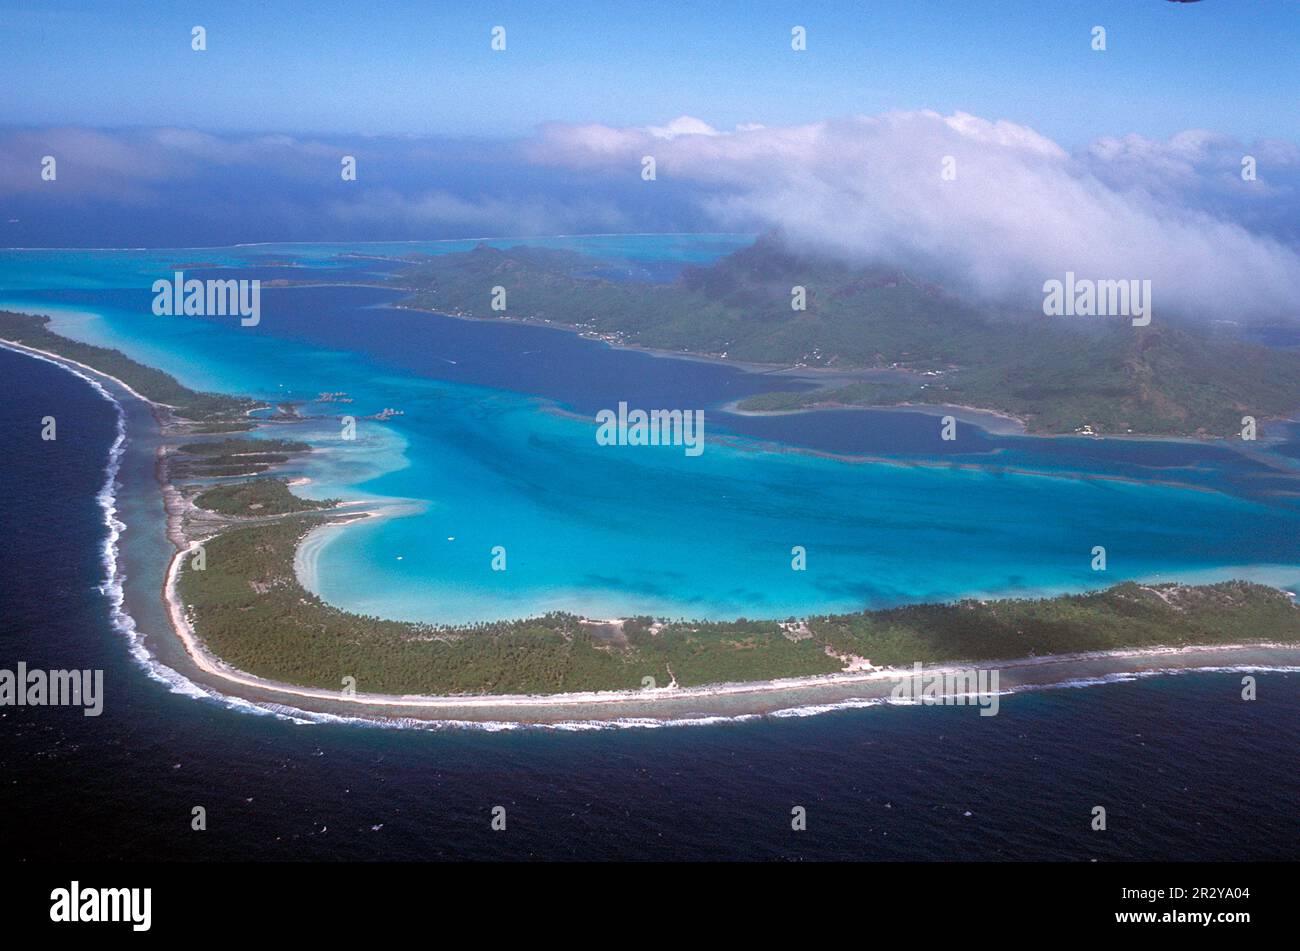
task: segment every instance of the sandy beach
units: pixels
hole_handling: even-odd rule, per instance
[[[822,404],[795,409],[781,410],[744,410],[739,408],[743,398],[729,402],[722,407],[723,411],[740,416],[751,416],[755,417],[843,411],[907,412],[939,417],[951,415],[959,422],[973,424],[995,435],[1023,435],[1027,433],[1027,425],[1023,419],[998,411],[963,405],[931,403],[903,403],[888,405],[878,405]]]

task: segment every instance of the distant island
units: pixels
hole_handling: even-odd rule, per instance
[[[1281,590],[1241,581],[1202,585],[1123,583],[1101,592],[1036,599],[971,600],[800,618],[724,621],[671,621],[646,617],[595,619],[555,613],[523,620],[456,626],[402,622],[355,614],[332,607],[300,585],[293,566],[298,546],[310,532],[369,515],[338,500],[307,500],[294,495],[286,482],[267,472],[312,447],[300,441],[227,435],[259,426],[248,414],[267,405],[250,399],[192,391],[168,375],[113,350],[73,341],[47,330],[48,318],[0,312],[0,341],[78,363],[117,379],[151,404],[168,440],[161,475],[176,552],[165,588],[179,635],[229,676],[242,671],[273,683],[337,690],[341,672],[356,677],[369,694],[467,696],[622,691],[841,676],[909,663],[977,662],[1101,651],[1254,643],[1300,643],[1300,607]],[[202,571],[185,567],[200,542],[206,563]],[[205,482],[215,476],[240,477],[234,481]]]
[[[1300,351],[1274,350],[1218,334],[1194,324],[1158,318],[1145,328],[1111,318],[1065,318],[1023,313],[997,313],[973,305],[894,269],[864,267],[790,251],[778,235],[768,235],[708,266],[689,266],[670,284],[619,282],[593,276],[600,262],[576,252],[521,246],[502,250],[482,244],[470,251],[427,257],[393,276],[391,282],[412,292],[403,305],[464,317],[526,320],[567,327],[620,344],[747,362],[820,370],[855,371],[890,368],[908,372],[805,392],[757,394],[737,408],[753,412],[794,411],[826,406],[888,406],[911,403],[968,406],[1016,416],[1030,433],[1226,437],[1241,434],[1243,415],[1263,419],[1285,415],[1300,407]],[[791,289],[805,288],[806,310],[791,309]],[[506,310],[492,310],[493,287],[505,288]]]

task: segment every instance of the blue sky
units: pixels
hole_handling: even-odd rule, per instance
[[[1300,296],[1300,0],[884,0],[777,2],[582,0],[454,3],[285,2],[20,4],[0,0],[0,246],[188,246],[278,240],[343,241],[619,232],[770,231],[812,250],[901,266],[994,301],[1012,300],[1067,271],[1158,280],[1164,306],[1216,314],[1293,315]],[[791,51],[791,27],[806,27],[808,51]],[[506,28],[507,49],[494,53],[489,40],[494,25]],[[191,50],[191,28],[207,30],[207,51]],[[647,154],[659,162],[653,184],[640,177]],[[342,156],[357,158],[355,181],[340,176]],[[1107,50],[1092,50],[1092,29],[1106,28]],[[44,158],[57,159],[57,178],[43,177]],[[949,158],[960,172],[950,180],[939,175]]]
[[[0,107],[0,123],[12,125],[179,126],[215,131],[516,136],[547,120],[625,125],[658,123],[688,113],[722,129],[749,122],[783,125],[897,109],[959,110],[1027,125],[1069,147],[1128,131],[1161,138],[1186,128],[1209,128],[1247,141],[1259,136],[1300,137],[1300,3],[1290,0],[1246,0],[1073,2],[1057,0],[665,3],[579,0],[481,3],[262,3],[0,3],[0,81],[8,91]],[[808,28],[809,52],[791,53],[788,32],[795,23]],[[1109,31],[1106,53],[1089,49],[1089,30],[1098,23]],[[499,23],[507,28],[507,52],[489,50],[489,29]],[[208,30],[208,51],[190,51],[190,28],[198,23]]]

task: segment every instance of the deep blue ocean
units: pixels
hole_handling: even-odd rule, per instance
[[[1240,701],[1240,674],[1190,674],[1003,697],[1000,715],[981,719],[972,708],[887,706],[808,717],[705,726],[590,732],[403,731],[344,724],[299,725],[175,694],[146,676],[110,623],[101,550],[107,531],[96,497],[115,432],[116,410],[88,385],[53,366],[0,350],[0,430],[8,435],[6,462],[0,470],[0,666],[101,667],[105,672],[106,711],[96,719],[70,709],[0,709],[0,840],[5,856],[20,859],[567,859],[1300,859],[1297,804],[1300,799],[1300,681],[1294,673],[1260,673],[1258,701]],[[58,441],[42,442],[38,419],[48,414],[61,421]],[[1108,832],[1089,831],[1090,809],[1099,803],[1108,810]],[[790,810],[797,804],[808,808],[808,831],[790,831]],[[507,831],[489,830],[491,809],[507,808]],[[207,810],[207,831],[189,828],[194,806]]]

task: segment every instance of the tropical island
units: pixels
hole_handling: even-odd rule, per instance
[[[165,588],[179,636],[211,669],[231,678],[248,675],[266,684],[337,691],[341,677],[353,677],[368,695],[440,697],[573,694],[596,691],[665,691],[802,678],[824,680],[909,664],[976,663],[1085,653],[1269,643],[1300,644],[1300,606],[1284,591],[1239,580],[1206,585],[1124,583],[1100,592],[1035,599],[970,600],[799,618],[711,621],[634,617],[597,620],[559,612],[521,620],[458,626],[403,622],[355,614],[333,607],[303,587],[295,571],[295,554],[306,535],[369,515],[343,501],[300,499],[274,469],[313,448],[299,440],[229,435],[289,423],[251,418],[260,401],[190,390],[169,375],[139,363],[118,351],[73,341],[48,330],[47,318],[0,312],[0,340],[109,375],[150,403],[169,443],[160,468],[176,552]],[[201,571],[186,567],[199,544],[206,562]]]
[[[404,305],[463,317],[533,321],[572,329],[622,345],[823,372],[831,381],[813,391],[758,394],[738,404],[741,411],[784,412],[836,406],[957,405],[1017,416],[1031,433],[1227,437],[1241,434],[1243,415],[1262,420],[1291,413],[1300,403],[1300,352],[1270,349],[1185,321],[1160,317],[1144,328],[1114,318],[1050,318],[1037,313],[992,310],[975,306],[893,268],[861,266],[791,251],[778,234],[770,234],[708,266],[687,266],[671,284],[621,282],[595,276],[598,261],[577,252],[522,246],[500,249],[483,244],[469,251],[426,257],[390,278],[393,284],[411,292]],[[804,288],[805,310],[791,308],[793,287]],[[493,287],[505,290],[505,310],[493,309]],[[842,375],[856,372],[865,378],[844,385]]]

